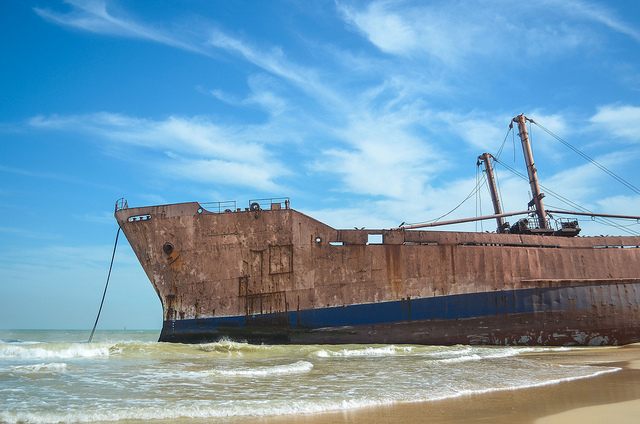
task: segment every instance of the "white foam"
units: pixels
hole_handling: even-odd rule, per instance
[[[51,344],[40,343],[31,345],[4,345],[0,346],[0,358],[5,359],[58,359],[85,358],[109,356],[110,350],[109,346],[94,344],[68,343],[64,344]]]
[[[619,371],[623,368],[615,367],[607,367],[591,373],[583,375],[558,378],[537,382],[532,382],[528,384],[517,385],[505,387],[484,389],[466,390],[461,391],[454,397],[471,394],[481,394],[501,391],[516,390],[553,385],[578,380],[595,377],[601,375]],[[587,368],[593,368],[592,366]]]
[[[386,405],[394,403],[407,403],[433,401],[462,396],[543,386],[593,377],[603,374],[619,371],[621,368],[605,368],[585,375],[561,378],[527,384],[493,388],[460,390],[437,396],[430,395],[417,397],[412,399],[381,396],[356,399],[318,399],[314,400],[302,399],[275,400],[266,402],[262,400],[247,400],[242,402],[222,403],[207,401],[197,401],[179,402],[172,405],[163,404],[139,406],[122,404],[105,408],[86,408],[82,410],[66,410],[58,412],[26,412],[4,411],[0,412],[0,421],[9,423],[28,422],[38,423],[134,420],[174,420],[182,418],[190,418],[209,419],[213,418],[290,415],[318,413]]]
[[[472,361],[478,361],[488,359],[495,359],[512,357],[527,353],[562,351],[572,350],[570,348],[562,347],[516,347],[496,348],[484,347],[476,348],[469,347],[456,351],[451,351],[433,352],[428,355],[439,358],[446,357],[437,361],[441,363],[460,363]]]
[[[37,344],[41,342],[33,341],[26,341],[18,339],[0,339],[0,343],[3,344],[19,344],[26,345]]]
[[[218,369],[209,371],[210,374],[228,377],[266,377],[274,375],[292,374],[307,373],[313,369],[313,364],[306,361],[299,361],[291,364],[262,367],[250,368],[222,369]]]
[[[10,367],[10,370],[14,372],[21,373],[29,374],[34,373],[58,373],[65,372],[67,368],[67,363],[38,363],[40,364],[20,365]]]
[[[369,347],[358,349],[344,349],[336,351],[327,349],[320,350],[312,353],[316,356],[322,358],[335,357],[369,357],[391,356],[410,353],[414,350],[412,346],[402,346],[388,345],[390,346],[376,347]]]
[[[475,353],[454,357],[449,358],[439,359],[439,362],[444,363],[459,363],[473,361],[478,361],[488,359],[506,358],[516,356],[520,354],[519,349],[497,349],[495,350],[491,349],[489,350],[485,350],[475,351]]]
[[[444,349],[436,351],[431,352],[427,352],[427,355],[431,357],[450,357],[456,355],[463,355],[471,353],[473,350],[473,348],[469,346],[466,346],[455,350],[449,349]]]
[[[68,411],[54,413],[22,412],[18,413],[9,411],[0,412],[0,422],[13,423],[20,423],[24,422],[37,423],[113,421],[128,420],[174,420],[188,418],[195,419],[241,417],[254,417],[288,415],[309,414],[352,409],[393,403],[392,400],[377,400],[373,399],[345,400],[326,401],[290,400],[279,400],[266,405],[264,401],[246,401],[223,405],[217,404],[212,405],[211,401],[201,402],[194,401],[188,404],[172,407],[164,405],[152,406],[115,408],[100,410],[93,408],[88,408],[82,411]]]

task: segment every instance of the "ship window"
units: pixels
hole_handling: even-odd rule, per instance
[[[145,221],[151,219],[151,215],[147,214],[146,215],[142,215],[132,216],[127,219],[129,221],[127,222],[132,222]]]
[[[368,234],[368,239],[367,244],[382,244],[383,242],[383,238],[382,234]]]
[[[345,244],[341,241],[333,241],[328,243],[331,245],[334,246],[342,246]]]

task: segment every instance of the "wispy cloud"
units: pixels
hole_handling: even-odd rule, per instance
[[[275,158],[274,158],[265,145],[256,139],[252,131],[246,127],[219,126],[204,118],[192,118],[170,117],[163,120],[150,120],[109,113],[97,113],[86,115],[35,117],[28,122],[33,127],[42,129],[84,132],[117,145],[137,148],[156,153],[162,157],[156,165],[162,169],[168,169],[174,176],[207,183],[213,182],[233,186],[249,186],[268,191],[279,191],[280,187],[275,180],[290,171]]]
[[[209,44],[214,47],[239,56],[259,68],[283,79],[314,98],[336,105],[342,103],[342,99],[334,92],[328,84],[322,82],[316,70],[304,67],[289,60],[280,47],[257,48],[220,30],[214,30],[209,40]]]
[[[74,214],[73,217],[78,220],[90,223],[101,224],[105,224],[114,225],[114,217],[113,212],[101,211],[103,212],[92,213],[78,214]]]
[[[71,270],[79,268],[96,270],[103,272],[107,269],[114,245],[80,245],[50,244],[37,247],[15,249],[0,257],[0,271],[26,272],[30,271],[40,275],[44,272],[62,270]],[[128,267],[139,266],[135,257],[129,248],[120,248],[118,252],[118,263]]]
[[[246,107],[255,106],[265,111],[270,115],[280,115],[289,109],[289,102],[282,96],[277,93],[277,90],[273,83],[272,78],[267,78],[263,75],[253,75],[248,78],[248,84],[251,91],[248,96],[241,98],[220,89],[215,89],[208,91],[212,96],[220,101],[235,107]]]
[[[616,196],[610,196],[597,200],[598,211],[605,213],[622,214],[627,214],[636,216],[640,215],[640,196],[636,195],[618,195]],[[635,230],[640,232],[640,222],[632,222],[626,221],[625,225],[631,224],[635,224]]]
[[[497,0],[478,3],[471,7],[464,1],[438,1],[429,3],[393,2],[382,0],[357,6],[342,2],[338,4],[344,20],[364,36],[375,46],[383,52],[412,59],[427,57],[449,66],[462,64],[463,60],[471,58],[489,58],[494,61],[497,56],[508,58],[525,55],[537,57],[560,53],[583,46],[591,46],[597,42],[597,35],[584,30],[582,24],[586,21],[597,22],[609,29],[629,36],[636,41],[640,41],[640,32],[616,17],[605,8],[588,2],[580,1],[563,2],[553,1],[519,4],[517,18],[527,24],[517,24],[510,2]]]
[[[606,105],[599,108],[596,114],[591,117],[590,121],[595,127],[613,135],[618,138],[625,140],[637,142],[640,141],[640,107],[631,105]]]
[[[395,112],[375,112],[367,113],[362,110],[348,117],[348,125],[335,131],[336,137],[347,145],[341,148],[333,147],[322,151],[323,157],[314,163],[313,168],[318,171],[334,173],[340,176],[344,182],[346,191],[365,194],[385,196],[396,198],[414,198],[422,195],[429,177],[442,166],[442,161],[427,141],[419,137],[415,128],[416,118],[408,109]]]
[[[0,228],[0,232],[6,235],[10,235],[22,238],[36,239],[47,240],[53,239],[60,238],[60,235],[42,232],[22,228],[14,227],[9,227],[5,226]]]
[[[0,165],[0,172],[29,177],[62,182],[80,185],[107,190],[116,190],[116,187],[110,185],[88,181],[84,178],[76,177],[54,172],[48,172],[40,170],[32,170],[2,165]]]
[[[44,8],[34,8],[35,12],[43,18],[57,24],[90,32],[108,35],[141,39],[155,42],[196,53],[208,55],[208,53],[194,43],[179,39],[167,29],[159,29],[140,23],[133,18],[125,16],[117,16],[112,11],[111,4],[104,0],[65,0],[73,9],[69,12],[58,12]]]
[[[589,2],[581,0],[552,0],[548,2],[555,7],[558,7],[575,16],[582,17],[588,20],[599,23],[614,31],[625,35],[640,43],[640,31],[627,23],[607,7],[593,2]]]

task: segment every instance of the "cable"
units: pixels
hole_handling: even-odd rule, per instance
[[[480,215],[478,216],[482,216],[483,215],[482,206],[482,196],[480,191],[478,191],[479,207]],[[483,221],[479,221],[481,233],[482,231],[483,233]],[[483,171],[482,175],[483,181],[486,181],[486,176]]]
[[[477,176],[479,168],[479,162],[476,167],[476,185],[468,195],[458,204],[452,209],[446,213],[434,219],[424,222],[427,223],[436,222],[445,217],[453,213],[467,201],[478,192],[487,181],[485,179],[480,183]],[[507,139],[510,132],[512,133],[513,127],[511,124],[509,127],[498,152],[497,155],[499,157],[503,149]],[[477,205],[476,207],[476,217],[477,215]],[[515,149],[514,151],[514,158],[515,156]]]
[[[475,196],[475,216],[478,217],[478,201],[479,191],[476,191]],[[476,176],[475,174],[476,180],[476,187],[480,186],[479,185],[479,166],[477,166],[476,169]],[[478,227],[478,221],[475,221],[475,230],[477,233]]]
[[[640,189],[634,185],[596,161],[592,158],[563,139],[540,124],[532,120],[529,121],[533,123],[539,127],[550,135],[557,140],[588,161],[631,190],[635,192],[636,194],[640,194]]]
[[[504,211],[504,205],[502,201],[502,194],[498,176],[497,173],[494,167],[494,178],[496,182],[496,184],[498,200],[501,210]]]
[[[555,197],[559,200],[564,202],[569,205],[583,212],[593,213],[591,211],[574,202],[567,198],[540,184],[540,187],[547,193]],[[640,235],[640,233],[633,231],[627,229],[626,227],[619,224],[618,223],[607,218],[599,217],[595,217],[594,219],[603,224],[612,226],[617,228],[629,234],[636,235]],[[495,159],[495,161],[503,166],[508,170],[526,181],[529,181],[528,177],[507,165],[499,160]]]
[[[500,157],[501,154],[505,145],[507,139],[510,132],[512,132],[513,128],[513,125],[509,125],[508,131],[507,132],[499,149],[496,155],[498,157]]]
[[[567,198],[540,184],[540,187],[544,189],[548,193],[569,205],[581,211],[585,212],[592,213],[591,211],[574,202]],[[640,235],[640,234],[633,232],[625,230],[624,226],[621,225],[607,218],[599,217],[594,217],[594,220],[599,220],[601,223],[615,227],[630,234],[636,235]],[[526,181],[528,181],[528,177],[509,167],[505,163],[500,163],[513,173],[517,175]]]
[[[516,149],[515,136],[515,132],[513,132],[512,135],[513,154],[513,162],[515,165],[516,159]]]
[[[480,191],[481,185],[479,188],[477,184],[476,185],[468,195],[458,204],[452,209],[446,213],[434,219],[428,221],[424,221],[424,223],[427,223],[436,222],[445,217],[449,215],[455,211],[473,196],[479,189]],[[411,224],[406,224],[409,225]]]
[[[109,282],[112,270],[115,255],[118,241],[119,234],[120,234],[121,229],[119,226],[116,236],[114,245],[110,264],[107,278],[100,305],[90,336],[88,340],[88,343],[92,342],[93,337],[95,332],[104,302]]]

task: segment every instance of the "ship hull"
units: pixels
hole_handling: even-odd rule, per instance
[[[260,315],[164,321],[160,342],[203,343],[223,340],[270,344],[419,344],[442,345],[464,344],[477,345],[514,345],[564,346],[581,345],[595,346],[606,345],[620,345],[639,342],[640,326],[640,280],[636,283],[541,288],[479,293],[378,303]]]
[[[640,342],[640,237],[560,237],[529,235],[368,229],[338,230],[278,203],[267,209],[210,212],[196,202],[117,210],[116,217],[163,305],[163,325],[160,342],[202,343],[225,339],[255,343],[372,343],[538,345],[617,345]]]

